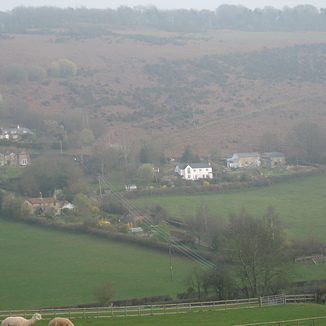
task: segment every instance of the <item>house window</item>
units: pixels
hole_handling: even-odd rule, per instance
[[[199,171],[202,171],[202,169],[199,169]]]
[[[188,173],[189,175],[190,173],[190,169],[189,167],[187,171]]]
[[[27,159],[22,159],[21,162],[22,165],[27,165]]]

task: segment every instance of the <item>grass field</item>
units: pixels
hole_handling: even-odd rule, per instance
[[[143,207],[159,204],[165,208],[171,216],[185,218],[194,214],[194,210],[204,204],[210,212],[222,217],[228,218],[230,212],[235,213],[239,213],[240,209],[244,208],[252,215],[259,217],[264,215],[268,206],[273,206],[288,229],[291,237],[306,238],[314,236],[317,239],[323,241],[326,237],[326,202],[325,198],[326,190],[326,173],[318,176],[294,179],[288,182],[274,185],[267,187],[263,187],[239,191],[215,193],[206,193],[199,195],[179,195],[141,198],[133,201],[136,206]]]
[[[108,326],[112,325],[117,326],[123,326],[127,325],[140,326],[154,325],[159,326],[172,325],[176,326],[189,325],[203,325],[207,326],[212,325],[226,326],[247,324],[252,323],[277,321],[301,319],[326,315],[326,309],[325,305],[311,304],[306,303],[302,304],[291,304],[276,306],[262,308],[236,309],[217,311],[190,313],[170,315],[162,315],[138,317],[105,318],[91,319],[73,319],[75,326]],[[309,323],[305,322],[287,324],[287,326],[309,326],[313,325],[311,320]],[[37,321],[37,326],[47,326],[48,320]],[[325,325],[325,319],[314,324],[316,326],[321,325]]]
[[[93,295],[93,289],[98,282],[111,279],[116,293],[114,299],[130,298],[154,295],[174,294],[185,291],[183,283],[185,276],[192,268],[193,262],[179,257],[173,256],[173,282],[170,281],[170,273],[169,256],[156,251],[123,243],[111,242],[85,235],[66,233],[24,224],[13,223],[0,219],[0,251],[1,255],[0,274],[0,310],[9,309],[22,309],[91,302],[96,301]]]
[[[22,309],[94,302],[93,289],[98,282],[111,279],[116,292],[115,299],[168,294],[174,297],[176,293],[186,291],[183,281],[194,265],[191,261],[173,255],[173,282],[170,281],[169,258],[167,254],[119,242],[113,242],[85,235],[61,232],[30,225],[11,222],[0,219],[0,251],[1,255],[0,274],[0,309]],[[295,180],[290,182],[269,187],[238,192],[191,196],[168,196],[157,198],[146,198],[136,202],[142,205],[151,200],[153,204],[157,202],[168,208],[171,214],[182,217],[181,208],[189,214],[199,205],[203,203],[213,211],[218,210],[221,215],[227,217],[229,211],[236,211],[245,206],[252,214],[261,216],[268,205],[273,205],[295,236],[308,237],[313,231],[315,236],[322,240],[326,234],[325,205],[324,197],[326,184],[326,174],[322,176]],[[296,266],[297,275],[295,280],[325,279],[326,264],[314,265]]]
[[[176,293],[186,291],[182,281],[195,264],[179,257],[173,256],[173,282],[170,281],[169,256],[162,253],[121,243],[111,242],[85,235],[66,233],[23,224],[15,223],[0,219],[0,251],[1,255],[0,274],[0,310],[11,309],[23,309],[55,306],[80,303],[94,302],[93,289],[98,282],[108,279],[112,281],[116,292],[114,299],[130,298],[144,296],[169,294],[174,298]],[[326,264],[316,265],[297,266],[297,280],[321,279],[325,278]]]

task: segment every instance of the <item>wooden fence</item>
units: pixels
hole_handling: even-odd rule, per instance
[[[0,320],[1,320],[9,316],[22,316],[29,319],[35,312],[42,314],[43,319],[49,320],[55,317],[65,317],[70,319],[79,318],[101,318],[116,317],[139,316],[171,314],[205,311],[214,311],[232,309],[257,307],[261,306],[261,298],[248,298],[250,299],[228,300],[220,301],[194,302],[184,303],[164,304],[129,306],[117,307],[113,306],[109,307],[83,308],[45,308],[26,310],[14,310],[0,311]],[[290,303],[309,302],[315,301],[315,294],[302,294],[300,295],[285,295],[285,303]]]

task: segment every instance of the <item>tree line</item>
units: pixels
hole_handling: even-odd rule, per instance
[[[146,26],[170,31],[195,32],[210,30],[228,29],[250,31],[326,31],[326,8],[317,8],[311,5],[301,5],[291,8],[286,6],[281,10],[271,7],[257,8],[252,10],[240,5],[232,5],[222,4],[214,10],[192,10],[181,9],[171,10],[161,10],[152,5],[146,6],[137,6],[132,8],[124,6],[114,9],[61,8],[55,7],[28,7],[20,6],[6,12],[0,12],[0,27],[2,32],[23,32],[36,33],[27,29],[43,29],[43,32],[49,33],[48,29],[69,26],[70,34],[96,36],[112,33],[107,27],[136,26]],[[89,25],[85,28],[81,23],[96,24],[93,28]]]

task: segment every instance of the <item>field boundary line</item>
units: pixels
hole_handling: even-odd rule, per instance
[[[169,314],[176,314],[193,312],[214,311],[233,309],[253,308],[262,307],[262,297],[252,298],[232,300],[196,302],[190,302],[166,304],[158,304],[131,306],[119,306],[80,308],[44,308],[25,310],[8,310],[0,311],[0,319],[3,319],[9,316],[22,316],[29,319],[34,313],[38,313],[42,314],[43,319],[51,319],[57,317],[64,317],[72,319],[81,318],[106,318],[119,317],[142,316]],[[298,294],[294,295],[284,295],[284,304],[289,303],[315,302],[315,294]]]

